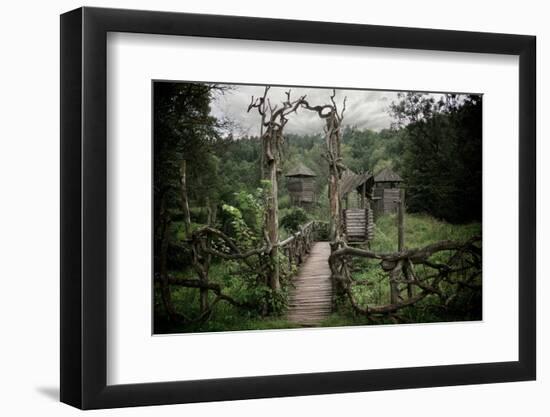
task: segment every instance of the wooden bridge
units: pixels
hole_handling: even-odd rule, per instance
[[[287,314],[287,320],[305,326],[313,326],[317,325],[330,314],[332,303],[332,290],[331,275],[328,260],[331,252],[329,242],[315,242],[315,236],[316,222],[311,222],[301,227],[299,231],[287,239],[279,243],[280,250],[286,255],[290,268],[295,266],[299,268],[298,274],[293,277],[289,292],[289,304]]]
[[[330,267],[328,261],[331,251],[329,241],[315,241],[315,222],[311,222],[301,227],[300,231],[278,244],[281,250],[286,255],[290,267],[298,266],[298,274],[292,278],[289,294],[289,302],[287,314],[287,319],[292,322],[304,326],[317,326],[330,315],[332,307],[332,284]],[[372,211],[369,207],[365,209],[344,209],[344,228],[347,240],[351,243],[363,243],[371,239],[373,234],[373,226]]]
[[[316,242],[312,245],[310,253],[305,262],[301,267],[299,273],[293,280],[293,285],[290,290],[289,298],[288,319],[290,321],[305,326],[314,326],[318,324],[330,314],[332,305],[332,290],[331,275],[328,260],[331,252],[329,242]]]

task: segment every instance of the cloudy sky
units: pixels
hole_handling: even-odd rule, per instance
[[[344,97],[347,97],[344,125],[353,125],[363,129],[367,128],[377,131],[390,127],[392,120],[388,113],[388,108],[392,101],[397,100],[397,92],[357,90],[336,90],[336,101],[340,110]],[[239,128],[233,133],[237,136],[248,135],[259,135],[260,117],[256,109],[247,114],[247,108],[251,100],[251,96],[263,96],[264,86],[233,85],[231,89],[223,94],[217,94],[212,103],[211,110],[212,114],[219,119],[226,118],[234,122]],[[323,122],[315,112],[299,109],[298,112],[289,116],[289,121],[285,128],[285,133],[306,134],[322,133],[323,129]],[[332,89],[310,88],[291,88],[291,100],[306,95],[311,106],[329,104]],[[272,87],[268,95],[273,106],[286,99],[285,93],[290,88],[282,87]]]

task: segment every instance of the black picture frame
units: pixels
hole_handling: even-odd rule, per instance
[[[536,37],[530,36],[304,21],[95,8],[84,7],[61,15],[61,366],[61,402],[84,409],[105,408],[321,394],[533,380],[536,376],[536,258]],[[108,32],[120,32],[276,41],[515,55],[519,57],[519,329],[519,361],[507,362],[264,376],[107,386],[107,272],[107,182],[106,41]]]

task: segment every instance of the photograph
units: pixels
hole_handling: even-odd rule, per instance
[[[152,118],[153,178],[153,334],[166,334],[446,322],[482,321],[482,94],[455,92],[386,91],[361,89],[153,80]]]

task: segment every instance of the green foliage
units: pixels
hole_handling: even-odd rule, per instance
[[[320,241],[328,241],[329,239],[329,222],[325,221],[316,221],[315,224],[314,234],[315,240]]]
[[[482,107],[481,96],[447,94],[437,101],[430,95],[418,93],[400,94],[400,101],[392,104],[391,111],[402,127],[400,131],[404,133],[400,172],[407,187],[407,206],[410,211],[425,213],[455,223],[481,220],[482,188]]]
[[[155,293],[156,316],[154,334],[174,333],[212,332],[229,331],[244,331],[278,329],[288,329],[300,326],[286,320],[282,317],[272,316],[264,317],[254,312],[248,312],[226,303],[218,303],[209,320],[205,322],[199,323],[188,324],[184,326],[178,323],[170,323],[167,319],[161,305],[160,294],[158,290]],[[185,312],[199,314],[198,304],[196,301],[196,291],[186,288],[177,289],[173,288],[173,300],[178,309],[185,305]]]
[[[234,205],[222,204],[222,217],[223,227],[227,234],[235,238],[241,244],[248,248],[252,247],[263,240],[263,230],[267,204],[267,197],[270,186],[269,181],[262,181],[261,187],[256,188],[253,194],[242,190],[234,193]]]
[[[221,262],[224,266],[224,274],[218,274],[229,295],[240,301],[257,306],[257,312],[268,311],[276,315],[286,310],[288,285],[289,277],[296,271],[288,268],[288,261],[284,255],[279,252],[280,277],[282,288],[280,292],[273,292],[266,284],[267,280],[265,274],[260,274],[256,271],[266,271],[272,261],[267,254],[247,259],[247,266],[241,261]],[[269,181],[262,181],[261,186],[252,194],[242,191],[235,193],[235,201],[238,206],[222,205],[224,218],[230,227],[230,235],[241,249],[252,249],[263,245],[263,225],[267,206],[267,196],[271,185]]]
[[[245,248],[249,248],[253,246],[258,240],[256,235],[251,227],[244,221],[243,216],[241,212],[238,208],[228,205],[224,204],[222,208],[225,214],[227,214],[228,220],[231,227],[231,235]]]
[[[308,222],[309,218],[307,214],[304,209],[300,208],[294,208],[281,218],[279,225],[284,228],[288,231],[292,233],[299,231],[300,227]]]
[[[403,147],[403,130],[382,129],[379,133],[368,129],[364,130],[348,126],[343,130],[343,143],[342,150],[344,161],[347,167],[356,172],[370,171],[372,173],[376,173],[384,168],[390,167],[399,171]]]
[[[261,148],[259,138],[253,137],[244,137],[236,139],[230,136],[225,138],[219,147],[215,149],[216,155],[219,160],[219,165],[215,174],[218,179],[215,190],[218,195],[219,200],[232,205],[236,204],[234,199],[236,190],[248,192],[253,194],[257,188],[261,186],[259,179],[260,175],[259,153]]]

